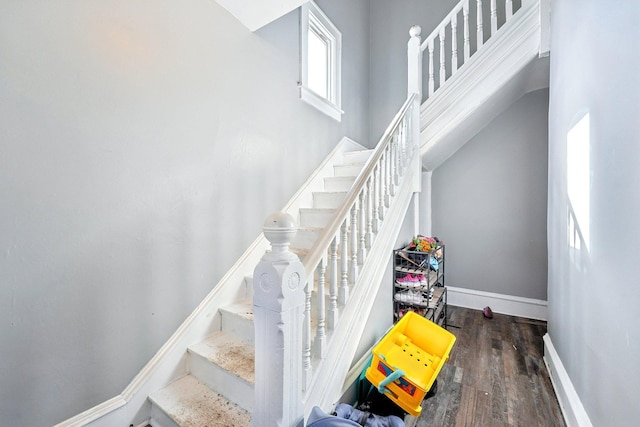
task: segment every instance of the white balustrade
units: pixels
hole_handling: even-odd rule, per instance
[[[449,77],[457,72],[459,68],[469,61],[472,55],[470,33],[470,10],[469,0],[461,0],[421,44],[420,53],[415,52],[412,48],[414,40],[419,39],[420,31],[420,26],[413,26],[410,31],[410,39],[408,47],[408,89],[409,93],[418,93],[415,89],[422,80],[421,68],[423,52],[427,51],[427,55],[424,55],[427,62],[427,98],[432,96],[437,90],[444,85]],[[498,8],[503,6],[507,23],[514,13],[512,0],[490,0],[489,9],[491,28],[488,38],[492,37],[498,30]],[[476,0],[475,24],[476,34],[476,51],[484,45],[483,0]],[[458,43],[458,20],[461,13],[463,20],[463,32],[462,63],[459,64],[460,53]],[[439,72],[438,85],[436,88],[434,54],[437,42],[439,49]],[[450,61],[450,68],[447,68],[446,53],[448,48],[451,48]],[[447,31],[449,27],[451,32],[451,42],[447,44]],[[420,60],[420,66],[416,65],[416,60]]]
[[[325,359],[333,331],[339,328],[340,312],[349,302],[352,289],[357,286],[360,269],[365,267],[370,248],[374,245],[376,235],[381,229],[385,209],[389,208],[398,185],[402,183],[403,170],[412,164],[408,153],[413,151],[414,141],[409,142],[409,138],[416,138],[408,129],[419,129],[418,124],[408,124],[409,120],[419,120],[419,95],[413,92],[383,136],[372,156],[348,193],[344,202],[337,210],[305,258],[304,271],[308,279],[305,286],[301,291],[299,324],[302,328],[299,340],[300,389],[309,394],[314,378],[314,361]],[[326,298],[326,284],[328,280],[329,298]],[[262,353],[261,347],[256,347],[256,351]],[[420,51],[419,39],[416,47]]]

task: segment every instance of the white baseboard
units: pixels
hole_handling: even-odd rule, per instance
[[[496,313],[504,314],[539,320],[547,321],[547,301],[488,292],[447,286],[447,303],[451,305],[475,309],[482,309],[487,306],[491,307],[492,311]]]
[[[561,360],[554,347],[549,334],[545,334],[543,338],[544,344],[544,359],[566,423],[568,427],[592,427],[592,424],[573,385],[569,376],[565,369]]]

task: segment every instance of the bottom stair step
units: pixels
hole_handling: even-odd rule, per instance
[[[164,427],[170,427],[161,419],[165,416],[173,422],[173,426],[186,427],[222,427],[235,426],[242,427],[251,425],[251,417],[248,412],[219,395],[190,375],[187,375],[175,381],[165,388],[150,395],[149,399],[153,403],[152,418]]]

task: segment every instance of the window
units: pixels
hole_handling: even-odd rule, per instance
[[[302,5],[301,16],[301,65],[300,98],[336,120],[340,122],[342,113],[341,106],[341,34],[328,18],[318,7],[314,2],[310,1]]]

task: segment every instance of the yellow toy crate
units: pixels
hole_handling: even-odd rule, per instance
[[[401,319],[380,341],[373,349],[373,356],[372,361],[365,374],[367,379],[391,400],[408,413],[414,416],[419,416],[422,410],[421,403],[447,360],[456,338],[452,333],[419,315],[413,312],[407,312]]]

